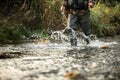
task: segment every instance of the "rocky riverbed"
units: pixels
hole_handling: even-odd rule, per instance
[[[0,80],[71,80],[71,77],[72,75],[65,77],[66,74],[75,70],[77,71],[89,80],[120,80],[120,36],[116,36],[114,37],[101,38],[98,40],[96,40],[92,42],[88,45],[87,46],[79,44],[78,47],[72,47],[68,44],[70,43],[50,43],[49,41],[47,42],[37,42],[27,43],[16,45],[1,45],[0,48]],[[76,80],[84,80],[82,79],[77,79],[76,77]]]

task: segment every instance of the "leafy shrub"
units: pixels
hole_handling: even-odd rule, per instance
[[[0,42],[3,43],[16,43],[14,44],[18,43],[21,43],[22,39],[23,39],[21,33],[19,31],[18,27],[12,27],[8,26],[10,27],[5,27],[0,30]]]
[[[91,10],[91,21],[93,33],[95,33],[99,36],[113,36],[119,33],[116,32],[120,32],[117,30],[120,30],[119,27],[120,29],[119,24],[120,26],[120,19],[119,18],[120,14],[119,10],[120,12],[120,4],[119,4],[114,7],[109,7],[104,4],[100,4],[96,5],[94,9]]]

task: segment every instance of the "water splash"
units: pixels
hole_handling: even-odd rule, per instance
[[[5,45],[0,47],[0,52],[13,52],[18,51],[16,52],[21,51],[53,51],[51,50],[60,51],[66,51],[71,49],[75,49],[74,48],[81,50],[79,49],[84,49],[86,46],[96,48],[101,48],[102,46],[106,46],[111,47],[109,46],[117,44],[117,42],[106,42],[98,40],[93,40],[89,43],[91,44],[86,45],[86,42],[82,39],[78,39],[77,44],[77,46],[71,46],[70,42],[66,42],[56,43],[57,42],[51,43],[52,42],[46,43],[33,43],[35,42],[31,43],[27,43],[16,45]]]

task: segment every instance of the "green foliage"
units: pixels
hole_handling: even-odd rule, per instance
[[[103,4],[100,4],[96,5],[94,9],[91,10],[91,21],[93,33],[95,33],[99,36],[112,36],[120,33],[118,33],[119,31],[117,30],[120,30],[119,27],[120,29],[120,20],[119,15],[120,17],[120,11],[119,13],[120,9],[120,4],[119,4],[114,7],[109,7]]]
[[[118,3],[119,2],[120,2],[119,0],[97,0],[98,3],[101,3],[107,5],[105,6],[113,7],[117,5]]]
[[[41,16],[41,23],[43,23],[39,25],[43,25],[41,26],[45,28],[46,27],[51,29],[55,29],[53,30],[57,29],[61,29],[63,26],[63,18],[62,17],[64,16],[61,15],[60,8],[62,1],[58,0],[47,0],[43,1],[40,1],[40,4],[42,4],[40,8],[41,12],[40,18]]]
[[[16,27],[5,27],[1,29],[0,32],[0,42],[3,43],[16,43],[14,44],[18,43],[21,43],[23,38],[22,37],[21,33],[20,33],[18,28]]]
[[[23,38],[22,35],[26,35],[24,36],[29,37],[34,33],[38,33],[40,36],[41,37],[46,38],[44,37],[49,37],[49,34],[47,33],[47,29],[57,30],[60,29],[60,30],[66,27],[66,19],[61,15],[60,8],[61,4],[62,6],[62,1],[60,0],[11,0],[1,0],[0,3],[0,10],[1,8],[0,17],[0,42],[3,43],[18,43],[22,42]],[[91,21],[92,29],[93,33],[99,36],[112,36],[118,34],[120,34],[120,4],[118,0],[97,0],[98,2],[96,6],[92,9],[91,10]],[[10,6],[11,5],[13,6]]]
[[[46,39],[50,37],[50,35],[46,29],[41,29],[43,28],[36,30],[32,31],[32,34],[37,33],[38,34],[40,38],[46,38]]]
[[[7,43],[8,42],[7,37],[7,35],[2,32],[0,32],[0,43]]]

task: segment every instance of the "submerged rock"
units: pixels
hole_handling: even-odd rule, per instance
[[[0,59],[1,59],[14,58],[18,58],[22,56],[24,54],[21,52],[3,52],[1,53],[0,54]]]

